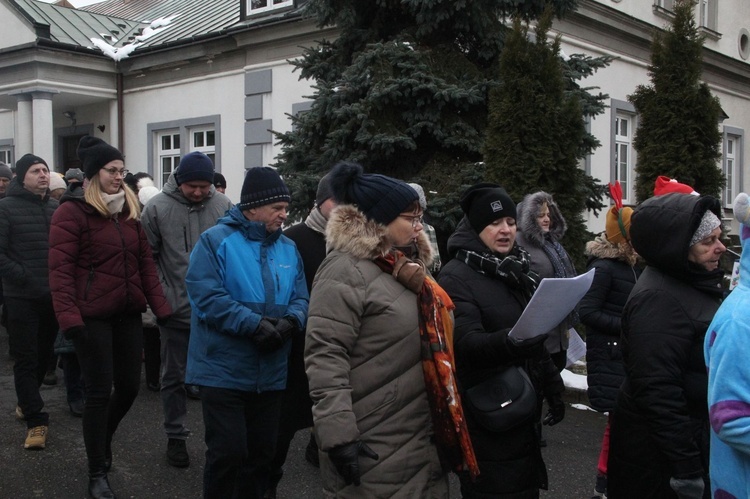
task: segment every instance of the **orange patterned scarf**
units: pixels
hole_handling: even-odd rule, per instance
[[[432,418],[435,436],[441,456],[454,471],[468,471],[473,479],[479,475],[479,469],[470,438],[456,381],[453,347],[453,320],[450,313],[456,307],[446,292],[429,276],[425,276],[418,294],[419,323],[423,371]],[[402,269],[403,265],[397,265],[404,256],[399,252],[375,259],[375,263],[385,272],[392,273],[398,281],[401,273],[394,272],[394,267]],[[408,279],[413,282],[413,275]]]

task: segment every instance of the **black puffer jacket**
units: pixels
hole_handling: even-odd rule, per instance
[[[460,248],[486,254],[488,250],[464,218],[448,241],[448,251],[452,259],[441,269],[439,283],[456,304],[455,317],[454,345],[457,375],[462,391],[486,379],[492,374],[511,365],[521,365],[527,370],[538,392],[547,396],[560,393],[565,389],[562,380],[546,350],[541,358],[528,361],[511,357],[502,345],[507,339],[507,334],[520,316],[527,302],[521,293],[501,281],[475,271],[462,261],[453,258]],[[538,488],[547,489],[547,474],[539,446],[538,420],[535,414],[527,423],[502,433],[491,432],[478,425],[467,409],[467,423],[480,469],[480,475],[474,483],[468,485],[468,480],[462,480],[462,488],[465,497],[482,498],[515,498],[538,497]]]
[[[632,217],[631,236],[634,248],[647,261],[647,266],[634,287],[623,311],[622,342],[626,376],[612,417],[608,477],[608,498],[663,498],[676,497],[669,485],[670,477],[685,478],[708,477],[708,445],[707,376],[703,355],[704,335],[720,303],[722,270],[709,271],[688,262],[689,242],[703,215],[709,209],[720,217],[720,202],[714,198],[677,194],[670,194],[649,199],[636,208]]]
[[[622,310],[635,283],[642,270],[636,263],[637,257],[629,243],[615,244],[608,241],[603,234],[586,244],[586,253],[589,257],[586,269],[595,269],[594,279],[590,289],[578,305],[581,322],[586,326],[586,350],[588,395],[591,406],[598,411],[605,412],[614,410],[616,398],[625,375],[620,344]]]
[[[2,279],[4,297],[34,299],[45,298],[50,296],[48,257],[49,247],[48,240],[52,216],[58,205],[58,201],[49,197],[49,190],[44,198],[24,188],[15,178],[9,185],[6,197],[0,200],[0,275]]]

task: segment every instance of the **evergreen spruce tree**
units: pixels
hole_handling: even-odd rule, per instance
[[[712,95],[706,84],[701,82],[703,37],[699,33],[693,16],[695,0],[675,0],[673,24],[663,33],[657,33],[653,39],[650,70],[651,86],[640,85],[629,98],[638,113],[639,121],[635,136],[634,147],[638,154],[636,170],[636,198],[640,202],[653,195],[654,182],[659,175],[665,175],[690,185],[699,193],[719,197],[724,183],[723,174],[717,163],[720,157],[721,134],[718,126],[721,109],[718,98]]]
[[[499,183],[505,187],[513,199],[520,201],[524,195],[542,190],[552,194],[566,219],[568,227],[563,243],[579,270],[585,266],[583,251],[585,242],[590,239],[586,230],[582,214],[586,207],[596,210],[602,209],[602,187],[582,170],[579,162],[599,144],[585,129],[585,115],[598,114],[603,109],[602,96],[590,96],[585,100],[580,99],[583,92],[575,85],[571,85],[571,73],[587,74],[606,63],[579,57],[566,63],[560,56],[560,36],[550,42],[547,36],[553,20],[552,12],[548,10],[535,27],[535,36],[530,37],[528,24],[519,19],[514,20],[512,32],[506,36],[506,43],[499,62],[500,85],[490,91],[490,105],[484,152],[488,180]]]
[[[311,205],[317,179],[341,159],[361,162],[366,170],[421,182],[428,196],[433,221],[439,230],[451,231],[459,214],[457,196],[476,176],[476,164],[482,160],[482,147],[487,117],[487,95],[496,82],[497,60],[502,48],[506,17],[515,16],[528,20],[538,18],[549,3],[557,16],[572,11],[577,0],[475,0],[471,2],[448,0],[309,0],[306,13],[314,17],[320,27],[336,26],[340,36],[307,49],[299,60],[293,61],[301,77],[314,82],[313,104],[309,111],[293,118],[292,132],[276,134],[282,148],[277,165],[293,190],[292,217],[302,217]]]

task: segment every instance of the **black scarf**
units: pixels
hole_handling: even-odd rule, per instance
[[[511,288],[520,291],[526,300],[530,300],[538,284],[539,276],[534,272],[530,270],[529,257],[528,253],[515,244],[507,256],[503,256],[489,252],[480,253],[465,249],[457,250],[455,258],[463,262],[476,271],[502,281]]]

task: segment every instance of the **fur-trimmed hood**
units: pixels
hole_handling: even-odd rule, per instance
[[[388,253],[392,247],[386,235],[386,226],[369,219],[353,205],[339,205],[331,214],[326,229],[326,238],[327,252],[334,250],[349,254],[357,258],[371,260]],[[417,237],[417,253],[416,258],[423,262],[428,268],[432,262],[433,258],[431,246],[427,237],[422,230]]]
[[[547,204],[550,214],[550,229],[549,233],[553,240],[557,242],[561,241],[567,229],[567,225],[563,216],[558,206],[554,201],[551,195],[543,191],[540,191],[535,193],[526,195],[521,203],[517,204],[517,219],[518,230],[524,233],[526,242],[541,248],[544,244],[544,234],[537,222],[537,216],[544,204]]]
[[[638,262],[638,256],[630,244],[626,242],[622,243],[614,244],[608,241],[606,237],[606,233],[602,233],[593,240],[586,243],[585,250],[585,254],[592,259],[597,258],[601,258],[617,260],[621,261],[632,267]]]

